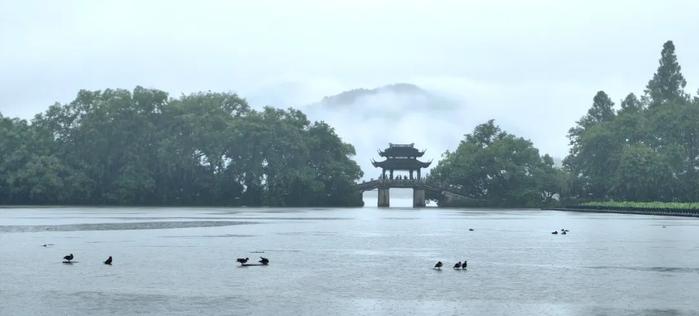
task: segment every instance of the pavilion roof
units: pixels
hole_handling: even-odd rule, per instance
[[[421,168],[427,168],[432,162],[423,162],[416,159],[394,158],[388,158],[383,161],[373,161],[372,159],[372,164],[376,167],[391,170],[417,170]]]
[[[414,143],[408,144],[397,144],[389,143],[389,147],[379,152],[379,155],[383,157],[422,157],[426,151],[420,151],[414,147]]]

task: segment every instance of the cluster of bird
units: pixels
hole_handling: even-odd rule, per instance
[[[263,265],[265,266],[269,264],[269,259],[268,259],[264,257],[260,257],[259,264],[248,264],[249,258],[245,257],[247,258],[237,258],[236,261],[242,265],[240,266],[248,266],[259,265]]]
[[[63,263],[70,264],[74,263],[73,262],[74,256],[72,253],[63,257],[64,260]],[[112,265],[112,256],[109,256],[104,262],[104,264],[108,265]]]
[[[561,228],[563,229],[560,230],[562,235],[566,235],[569,231],[568,229]],[[558,231],[553,231],[551,234],[557,235],[558,233]]]
[[[460,261],[456,263],[453,267],[453,269],[457,270],[460,269],[464,270],[466,269],[468,265],[467,260],[464,260],[463,263]],[[438,269],[438,270],[442,268],[443,264],[441,261],[439,261],[435,264],[434,269]]]

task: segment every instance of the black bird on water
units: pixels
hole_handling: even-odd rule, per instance
[[[434,268],[437,269],[441,269],[441,268],[443,265],[444,264],[440,261],[439,261],[435,264]]]
[[[241,265],[246,263],[249,259],[250,258],[245,257],[247,258],[238,258],[235,260],[241,264]]]
[[[467,260],[464,260],[462,264],[462,269],[466,269],[467,267]]]
[[[107,260],[103,262],[105,263],[103,264],[110,265],[112,264],[112,256],[109,256]]]
[[[461,262],[457,262],[453,267],[455,269],[460,269],[462,265]]]
[[[260,263],[264,265],[268,265],[269,261],[267,258],[261,257],[260,256],[261,260],[257,261]]]
[[[558,233],[558,231],[553,231],[551,234],[557,235]]]
[[[72,253],[68,255],[63,257],[63,259],[68,263],[72,263],[70,262],[74,259],[74,255]]]

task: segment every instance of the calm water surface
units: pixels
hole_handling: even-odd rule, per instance
[[[630,215],[573,213],[532,210],[521,210],[374,208],[341,209],[203,208],[64,208],[0,208],[0,315],[98,315],[102,314],[217,315],[259,314],[266,315],[466,314],[503,315],[699,315],[699,221],[695,219]],[[265,267],[237,267],[235,257],[269,257],[271,264]],[[453,271],[451,264],[468,259],[468,271]],[[77,264],[61,264],[63,255],[74,253]],[[550,235],[551,230],[569,228],[569,235]],[[438,259],[447,265],[441,272],[431,268]],[[110,255],[114,257],[113,267],[101,264]]]

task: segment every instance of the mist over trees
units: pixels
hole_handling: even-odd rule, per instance
[[[263,205],[284,206],[307,205],[361,205],[362,201],[355,183],[363,174],[351,157],[355,148],[342,142],[331,127],[321,122],[312,123],[300,111],[268,108],[260,111],[252,110],[245,101],[234,94],[206,92],[172,98],[162,91],[138,87],[133,90],[80,91],[74,101],[66,105],[56,104],[29,122],[0,116],[0,204],[81,204],[152,205]]]
[[[356,182],[363,176],[359,166],[350,158],[355,154],[353,146],[342,142],[332,127],[322,122],[310,122],[301,111],[270,108],[256,111],[235,94],[206,92],[172,98],[162,91],[137,87],[133,90],[80,91],[70,104],[56,104],[30,121],[0,116],[0,204],[224,205],[323,206],[362,205]],[[699,100],[684,90],[687,84],[676,56],[674,44],[670,40],[663,45],[658,67],[640,97],[630,93],[617,103],[605,91],[599,91],[593,96],[590,110],[569,130],[570,150],[561,168],[555,167],[552,157],[540,154],[530,141],[503,131],[492,120],[478,126],[464,138],[453,152],[447,151],[431,172],[428,181],[450,188],[467,198],[457,203],[440,194],[428,195],[442,206],[453,205],[515,207],[573,203],[595,200],[662,201],[696,202],[699,197]]]

